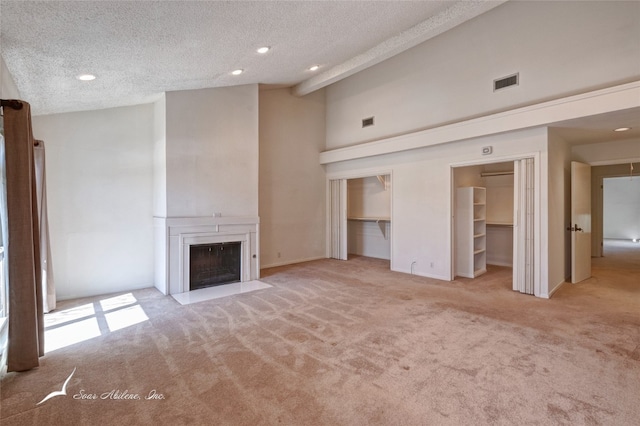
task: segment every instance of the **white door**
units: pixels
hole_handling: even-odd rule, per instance
[[[534,274],[535,253],[535,207],[534,203],[535,197],[534,159],[528,158],[514,161],[514,210],[513,243],[513,290],[528,294],[535,294],[536,278]]]
[[[330,218],[331,240],[331,257],[336,259],[347,260],[347,183],[346,179],[330,180],[330,205],[331,214]]]
[[[591,166],[577,162],[571,162],[571,223],[568,228],[572,235],[571,242],[571,277],[572,283],[577,283],[591,277]]]

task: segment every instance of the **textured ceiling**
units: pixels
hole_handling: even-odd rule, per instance
[[[205,88],[257,83],[294,86],[297,94],[309,93],[405,50],[500,4],[505,1],[169,1],[0,1],[0,46],[2,55],[23,98],[31,103],[35,114],[42,114],[103,108],[149,102],[165,91]],[[97,80],[90,82],[79,82],[75,76],[85,73],[96,74]],[[267,45],[273,48],[267,55],[256,54],[256,48]],[[246,71],[239,77],[229,73],[238,67]],[[314,74],[307,69],[315,63],[321,66]]]

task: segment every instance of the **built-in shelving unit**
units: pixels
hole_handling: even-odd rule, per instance
[[[474,278],[486,272],[486,189],[481,187],[463,187],[457,189],[456,198],[456,275],[469,278]]]

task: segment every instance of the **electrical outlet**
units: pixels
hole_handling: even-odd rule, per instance
[[[279,252],[277,252],[277,258],[281,258],[281,253]]]
[[[430,268],[433,268],[434,266],[434,262],[430,262]]]

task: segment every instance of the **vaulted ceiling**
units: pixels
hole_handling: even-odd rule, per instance
[[[34,115],[94,109],[151,102],[162,92],[257,83],[290,86],[301,96],[346,77],[416,45],[499,5],[505,1],[141,1],[0,1],[1,54],[23,98],[31,103]],[[77,80],[80,74],[94,74],[96,79],[88,82]],[[255,49],[270,46],[269,52],[260,55]],[[231,75],[235,69],[244,70],[240,75]],[[319,65],[317,71],[309,71],[312,65]]]

